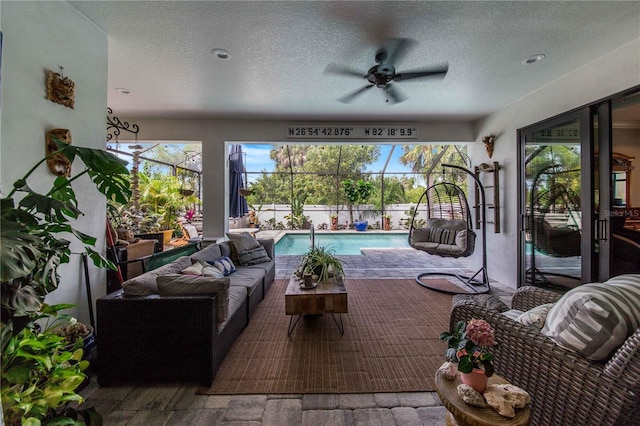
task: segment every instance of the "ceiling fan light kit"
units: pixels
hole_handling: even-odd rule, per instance
[[[329,64],[325,70],[325,74],[332,74],[352,76],[360,78],[365,78],[369,84],[338,99],[338,101],[345,103],[349,103],[367,90],[374,86],[384,90],[387,98],[385,102],[399,103],[405,99],[395,87],[392,82],[401,82],[410,79],[444,77],[448,70],[448,64],[410,72],[397,73],[395,63],[401,58],[408,47],[414,41],[404,38],[398,38],[396,39],[388,39],[384,44],[377,52],[374,59],[377,64],[371,67],[364,76],[359,72],[350,68],[341,66],[334,64]]]

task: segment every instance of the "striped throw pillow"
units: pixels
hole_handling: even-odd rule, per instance
[[[603,283],[594,283],[582,285],[567,292],[553,307],[549,312],[542,333],[554,340],[559,346],[576,352],[592,360],[605,360],[640,326],[640,274],[634,274],[616,276]]]
[[[428,241],[435,242],[440,244],[453,245],[455,244],[456,235],[456,231],[454,230],[442,228],[430,228],[429,233]]]

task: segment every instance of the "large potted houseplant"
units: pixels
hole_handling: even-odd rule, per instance
[[[114,268],[112,264],[93,248],[97,239],[74,228],[73,221],[82,215],[72,184],[83,176],[89,177],[99,192],[120,203],[126,203],[131,195],[126,162],[105,151],[66,144],[56,139],[59,150],[48,155],[38,162],[13,184],[11,191],[0,200],[0,264],[1,284],[0,345],[2,349],[2,406],[6,424],[75,424],[79,413],[69,408],[69,402],[83,402],[76,390],[86,377],[83,372],[89,363],[82,359],[83,352],[81,348],[66,351],[64,338],[39,325],[38,321],[52,314],[52,310],[43,304],[45,296],[56,289],[61,281],[57,270],[61,264],[68,263],[72,255],[68,236],[77,239],[96,266]],[[76,175],[55,177],[50,190],[42,194],[29,187],[28,180],[38,168],[49,159],[62,154],[71,164],[79,157],[85,165]],[[88,417],[86,423],[100,424]]]

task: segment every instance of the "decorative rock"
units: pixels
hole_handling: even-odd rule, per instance
[[[511,418],[515,418],[515,408],[523,408],[526,404],[530,402],[530,397],[528,393],[522,389],[513,385],[508,384],[494,385],[488,386],[483,395],[488,405],[495,409],[500,415]]]
[[[457,386],[457,392],[460,397],[467,404],[483,408],[488,406],[482,395],[470,386],[465,384],[461,384]]]
[[[457,368],[457,364],[450,362],[446,362],[442,364],[442,366],[438,369],[444,371],[444,377],[448,380],[454,380],[458,371]]]

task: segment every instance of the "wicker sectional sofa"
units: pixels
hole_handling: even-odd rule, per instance
[[[468,321],[474,318],[487,320],[495,330],[497,345],[492,350],[496,372],[514,384],[528,391],[532,397],[530,425],[576,425],[585,426],[608,425],[640,425],[640,328],[632,330],[622,345],[605,359],[594,361],[576,352],[561,347],[552,339],[539,330],[507,317],[501,312],[508,308],[501,309],[484,302],[482,296],[470,296],[455,296],[450,319],[450,329],[461,320]],[[540,305],[561,303],[561,294],[544,289],[529,286],[518,289],[513,296],[511,309],[528,311]]]
[[[275,277],[275,264],[274,241],[270,239],[258,239],[270,260],[249,266],[236,266],[236,271],[223,278],[180,276],[180,271],[195,262],[205,263],[224,256],[232,257],[233,243],[227,241],[210,245],[188,256],[183,256],[124,283],[123,288],[97,300],[98,382],[102,387],[128,383],[186,381],[198,383],[203,386],[210,386],[221,363],[235,339],[247,325],[255,309],[270,289]],[[203,286],[191,286],[188,280],[203,281]],[[156,286],[156,282],[165,284],[164,290]],[[209,289],[193,291],[195,287]],[[165,288],[173,288],[173,292],[167,292]]]

